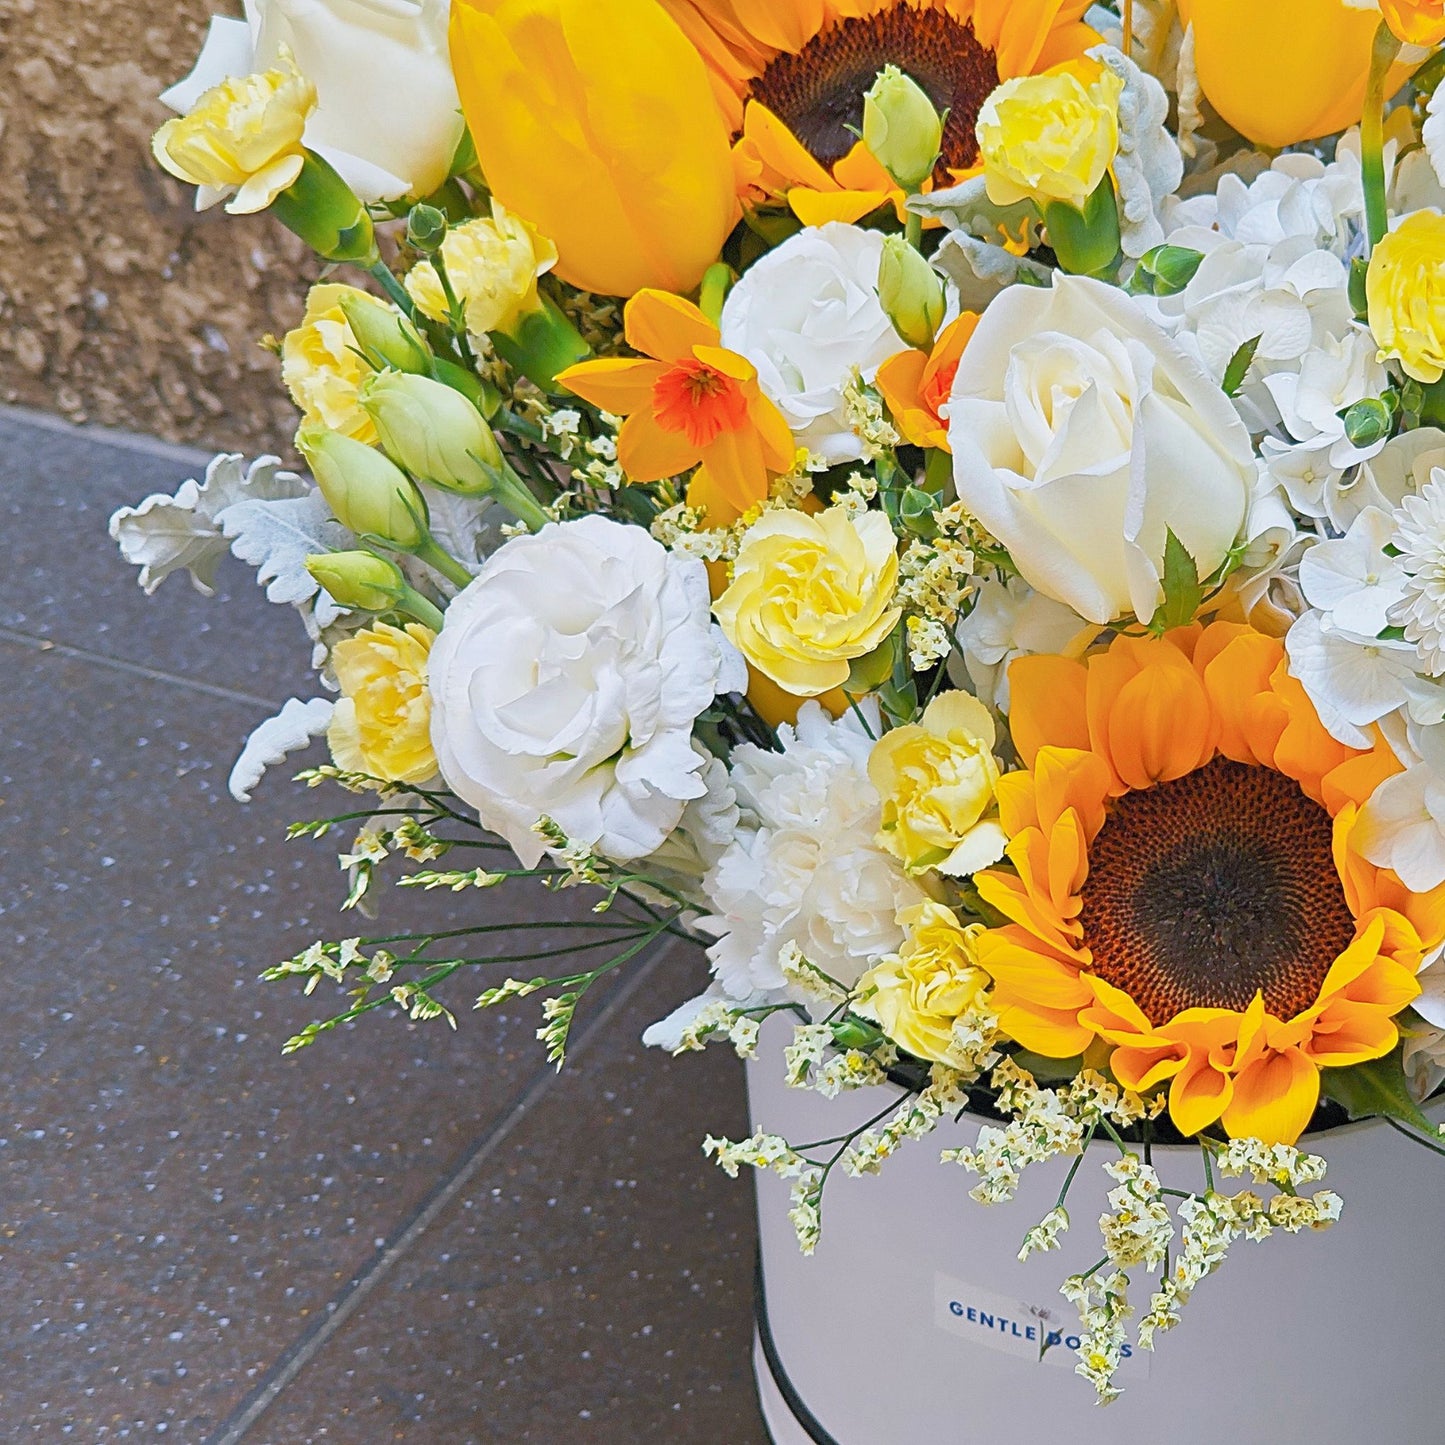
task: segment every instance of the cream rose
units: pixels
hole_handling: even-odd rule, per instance
[[[729,293],[720,321],[721,345],[744,356],[756,367],[761,388],[779,407],[800,445],[833,465],[861,458],[863,446],[848,424],[843,394],[855,373],[870,383],[881,363],[902,349],[898,335],[876,296],[884,237],[851,225],[835,222],[801,231],[757,261]]]
[[[1162,575],[1167,532],[1172,529],[1206,577],[1218,567],[1240,534],[1256,469],[1248,433],[1225,394],[1123,291],[1088,278],[1059,275],[1050,290],[1015,285],[997,298],[982,318],[959,365],[950,401],[950,434],[957,496],[1008,549],[1019,571],[1034,588],[1100,625],[1132,613],[1147,623],[1163,598]]]
[[[226,80],[271,68],[286,46],[319,100],[307,123],[303,142],[328,160],[366,202],[429,194],[445,180],[464,128],[448,50],[449,0],[245,0],[245,21],[213,16],[202,51],[191,74],[161,96],[163,102],[183,115],[191,111],[203,93]]]
[[[536,534],[509,540],[451,603],[429,661],[433,743],[444,780],[457,795],[476,809],[483,824],[506,839],[526,866],[535,866],[545,849],[532,827],[545,815],[570,836],[619,861],[654,853],[679,824],[688,800],[704,796],[706,756],[692,745],[693,723],[719,691],[745,687],[735,655],[721,646],[709,624],[709,592],[704,564],[670,554],[643,529],[593,515],[545,526]]]

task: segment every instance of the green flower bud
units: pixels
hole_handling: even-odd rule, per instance
[[[882,1030],[872,1023],[850,1014],[842,1020],[832,1024],[831,1029],[835,1046],[841,1049],[871,1050],[886,1041]]]
[[[374,367],[390,367],[403,372],[425,374],[431,370],[431,350],[414,325],[395,308],[363,293],[347,290],[340,295],[339,303],[359,348]]]
[[[418,204],[412,208],[409,214],[406,234],[408,243],[417,250],[429,254],[439,250],[447,233],[448,225],[445,213],[437,207],[427,204]]]
[[[903,492],[899,508],[900,521],[907,531],[925,540],[930,540],[938,535],[938,525],[935,516],[940,507],[940,499],[932,492],[910,485]]]
[[[303,426],[297,435],[297,445],[305,457],[319,487],[338,521],[358,536],[372,536],[402,551],[412,551],[428,541],[426,504],[417,487],[391,460],[374,448],[352,438],[319,427]]]
[[[925,258],[902,235],[890,235],[884,239],[878,277],[879,301],[901,338],[911,346],[922,349],[930,348],[945,316],[946,300],[943,282]]]
[[[357,396],[361,406],[374,423],[382,445],[388,455],[414,477],[462,494],[478,494],[493,491],[503,467],[503,457],[494,435],[476,407],[456,389],[426,377],[389,371],[376,373],[365,381]]]
[[[306,570],[340,606],[375,612],[389,611],[407,590],[405,579],[394,563],[369,552],[357,550],[308,556],[305,561]]]
[[[366,268],[379,259],[372,222],[366,208],[340,175],[321,157],[307,149],[302,171],[295,183],[277,196],[271,208],[276,217],[324,258],[334,262],[353,262]]]
[[[932,172],[941,148],[943,124],[926,91],[894,65],[884,66],[864,97],[862,135],[868,150],[902,188],[909,192],[917,191]]]
[[[1202,253],[1193,249],[1165,244],[1154,248],[1139,259],[1138,272],[1142,281],[1148,283],[1130,289],[1137,291],[1142,290],[1158,296],[1174,295],[1184,290],[1197,272],[1204,258]]]
[[[1387,439],[1393,431],[1395,415],[1393,407],[1381,398],[1367,398],[1356,403],[1345,410],[1342,417],[1346,436],[1353,445],[1360,447],[1370,446]]]

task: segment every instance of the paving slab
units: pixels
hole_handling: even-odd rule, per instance
[[[697,958],[675,953],[631,1000],[586,1068],[564,1073],[545,1107],[525,1117],[467,1189],[456,1197],[361,1312],[343,1326],[257,1425],[254,1437],[272,1442],[433,1441],[470,1445],[502,1440],[623,1442],[647,1440],[753,1445],[765,1443],[749,1374],[754,1230],[751,1180],[728,1180],[698,1148],[705,1133],[747,1134],[737,1061],[724,1049],[674,1060],[643,1059],[637,1036],[656,1013],[656,995],[681,995],[696,982]]]
[[[322,1006],[255,975],[320,935],[344,934],[334,844],[285,844],[284,824],[319,807],[322,797],[269,779],[248,809],[227,797],[224,780],[239,743],[272,703],[306,686],[305,644],[237,566],[222,573],[230,602],[200,598],[179,578],[145,600],[104,532],[109,510],[195,473],[188,455],[0,415],[0,821],[0,980],[7,989],[10,1046],[0,1056],[0,1259],[8,1301],[0,1316],[0,1439],[218,1439],[244,1426],[261,1393],[284,1386],[243,1436],[254,1442],[311,1437],[275,1433],[326,1384],[323,1363],[349,1347],[322,1327],[333,1315],[392,1340],[423,1330],[438,1368],[429,1385],[423,1358],[387,1366],[402,1393],[435,1390],[465,1412],[491,1400],[495,1371],[461,1368],[476,1328],[458,1318],[456,1340],[423,1291],[392,1286],[447,1231],[464,1195],[502,1190],[511,1213],[483,1243],[527,1242],[471,1264],[484,1271],[499,1338],[530,1309],[544,1308],[504,1386],[537,1439],[562,1438],[589,1404],[703,1398],[746,1423],[757,1419],[746,1363],[752,1240],[748,1198],[695,1155],[701,1131],[739,1126],[742,1084],[732,1060],[624,1062],[642,1024],[677,1002],[702,972],[695,953],[657,962],[622,1011],[601,998],[561,1079],[541,1066],[534,1009],[418,1025],[388,1017],[339,1031],[286,1060],[279,1044]],[[398,919],[528,916],[538,901],[501,891],[403,899]],[[570,1268],[616,1280],[630,1319],[602,1366],[579,1357],[622,1304],[593,1308],[564,1289]],[[394,1423],[376,1415],[331,1438],[392,1440]],[[645,1133],[620,1108],[652,1111]]]

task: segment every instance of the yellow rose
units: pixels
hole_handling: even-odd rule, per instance
[[[322,284],[311,287],[302,324],[285,335],[282,345],[282,379],[305,420],[370,444],[376,441],[375,425],[357,402],[358,387],[372,372],[360,353],[341,303],[343,297],[360,299],[353,304],[364,304],[387,310],[384,303],[358,289],[338,284]]]
[[[882,801],[882,825],[877,841],[900,860],[911,874],[933,869],[952,876],[965,876],[1002,858],[1007,838],[998,819],[995,793],[1000,771],[992,752],[996,730],[986,707],[969,693],[949,691],[931,701],[918,723],[892,729],[875,744],[869,760],[869,776]]]
[[[1439,210],[1426,209],[1408,215],[1378,243],[1370,259],[1366,282],[1369,326],[1380,348],[1379,359],[1397,359],[1407,375],[1420,383],[1435,383],[1445,374],[1445,217]]]
[[[1445,0],[1380,0],[1380,8],[1391,31],[1402,43],[1426,47],[1437,46],[1445,37]]]
[[[524,220],[512,215],[494,200],[492,217],[469,220],[447,230],[440,252],[451,288],[464,310],[467,329],[478,336],[496,330],[512,335],[525,317],[541,308],[536,279],[551,270],[557,261],[557,248]],[[447,321],[449,312],[441,281],[432,262],[423,259],[405,277],[406,289],[422,312],[435,321]]]
[[[1083,59],[1063,64],[1043,73],[1007,80],[993,91],[980,110],[976,130],[989,200],[1001,206],[1027,199],[1065,202],[1080,208],[1099,186],[1119,147],[1117,106],[1123,83],[1114,73],[1093,60]]]
[[[431,700],[427,681],[429,653],[437,635],[422,624],[409,623],[404,630],[379,622],[334,646],[331,661],[344,696],[337,703],[328,732],[328,741],[336,766],[391,781],[420,784],[436,774],[438,764],[431,744]]]
[[[977,965],[973,939],[983,931],[982,925],[961,926],[950,908],[930,900],[899,913],[898,922],[908,933],[900,953],[886,957],[859,979],[857,1012],[876,1021],[891,1040],[918,1058],[947,1064],[953,1052],[952,1024],[972,1007],[986,1003],[989,978]]]
[[[842,686],[849,676],[849,662],[879,647],[901,615],[893,603],[898,567],[895,538],[889,521],[881,512],[866,512],[855,518],[847,508],[836,506],[815,515],[780,508],[766,512],[744,535],[730,585],[713,607],[725,635],[756,668],[794,696],[816,696]]]
[[[198,187],[197,208],[202,210],[234,192],[226,210],[234,214],[249,214],[263,210],[298,179],[304,163],[302,136],[307,119],[317,102],[315,87],[299,72],[289,51],[283,46],[275,69],[225,81],[204,93],[190,113],[165,122],[152,139],[154,158],[171,174]]]

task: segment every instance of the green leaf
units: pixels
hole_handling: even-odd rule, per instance
[[[1341,1068],[1328,1068],[1322,1071],[1322,1088],[1325,1095],[1343,1106],[1352,1120],[1384,1116],[1403,1122],[1431,1138],[1435,1138],[1435,1126],[1422,1112],[1410,1089],[1403,1065],[1403,1045],[1398,1045],[1391,1053],[1382,1058]]]
[[[1262,333],[1241,344],[1230,360],[1221,384],[1225,394],[1232,398],[1237,396],[1262,339]]]
[[[1171,528],[1167,533],[1163,575],[1164,599],[1150,623],[1151,631],[1160,632],[1188,624],[1193,618],[1204,600],[1204,592],[1195,561]]]

